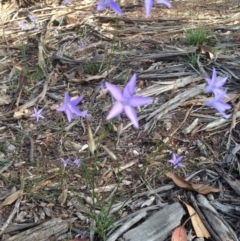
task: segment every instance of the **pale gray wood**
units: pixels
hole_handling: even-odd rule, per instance
[[[154,241],[165,241],[165,240],[169,234],[173,231],[173,229],[180,225],[181,221],[182,218],[185,213],[185,212],[182,206],[178,203],[174,203],[174,204],[166,206],[166,207],[159,211],[154,214],[141,224],[135,228],[132,229],[127,232],[123,235],[123,240],[130,241],[137,241],[141,240]]]
[[[234,232],[229,225],[225,225],[228,223],[222,221],[222,217],[221,220],[218,216],[218,214],[214,207],[211,205],[205,196],[198,194],[197,197],[198,202],[202,205],[201,206],[205,207],[209,210],[202,208],[201,209],[205,216],[212,228],[222,240],[227,241],[238,241],[238,239],[235,234]]]
[[[60,218],[56,218],[48,221],[36,227],[20,233],[11,237],[4,241],[35,241],[33,240],[42,241],[47,241],[56,240],[58,236],[66,232],[69,228],[70,221],[64,220]]]

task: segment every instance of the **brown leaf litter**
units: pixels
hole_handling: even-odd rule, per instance
[[[198,237],[209,237],[213,240],[239,240],[239,163],[239,91],[240,69],[239,15],[240,7],[238,1],[172,1],[173,7],[169,9],[155,3],[150,19],[146,19],[142,2],[122,3],[123,16],[118,17],[109,9],[96,13],[96,3],[72,0],[68,6],[55,1],[1,1],[0,6],[1,27],[0,32],[0,191],[0,232],[2,240],[104,240],[99,236],[100,224],[93,217],[106,222],[110,216],[113,222],[105,230],[107,241],[122,240],[169,240],[173,230],[182,225],[187,218],[192,215],[191,220],[186,226],[189,241],[193,239],[190,230]],[[122,87],[133,73],[137,73],[139,83],[136,91],[138,95],[155,97],[153,104],[139,110],[140,128],[137,132],[124,116],[107,125],[105,119],[111,105],[108,93],[100,90],[100,86],[106,79]],[[231,98],[225,101],[231,104],[233,108],[228,114],[230,118],[224,119],[213,109],[204,106],[204,99],[212,97],[204,95],[205,77],[211,75],[212,67],[216,68],[220,76],[228,76],[226,88]],[[89,110],[88,124],[85,120],[75,120],[71,123],[67,123],[64,116],[56,112],[63,99],[64,92],[68,92],[72,97],[83,96],[81,108]],[[210,35],[207,42],[200,46],[188,46],[185,37],[186,31],[205,25]],[[172,152],[184,156],[185,169],[170,171],[171,166],[167,164]],[[67,157],[82,159],[80,167],[62,168],[61,158]],[[45,119],[37,123],[31,117],[33,107],[43,108]],[[37,29],[29,19],[29,14],[37,18]],[[19,26],[25,20],[27,29],[22,31]],[[164,172],[172,178],[165,177]]]

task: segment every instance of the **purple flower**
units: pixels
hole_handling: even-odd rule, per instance
[[[209,78],[205,78],[206,82],[207,80],[208,85],[205,89],[205,92],[208,93],[212,92],[216,95],[219,95],[220,93],[224,93],[226,94],[224,90],[220,88],[225,84],[226,80],[227,82],[228,77],[217,77],[217,73],[215,68],[213,68],[212,78],[211,79]]]
[[[32,15],[30,15],[29,18],[31,21],[31,22],[36,23],[36,17]]]
[[[146,17],[148,18],[151,12],[153,5],[153,1],[155,0],[145,0],[145,1]],[[170,4],[169,0],[157,0],[158,3],[161,3],[166,5],[166,6],[170,8],[171,6],[171,2]]]
[[[38,123],[39,119],[39,118],[43,118],[44,120],[45,117],[41,115],[42,109],[38,110],[34,107],[34,114],[31,115],[31,116],[36,118]]]
[[[136,74],[134,74],[126,85],[123,91],[114,85],[108,82],[105,83],[107,88],[113,97],[116,101],[112,108],[111,109],[107,117],[107,121],[121,114],[124,110],[126,114],[130,120],[133,124],[135,128],[138,128],[138,120],[136,112],[134,108],[134,107],[143,106],[152,102],[153,100],[154,99],[145,97],[137,96],[133,96],[135,90],[136,84]]]
[[[183,156],[180,156],[178,157],[173,153],[172,159],[168,161],[174,165],[174,168],[180,167],[184,167],[185,166],[182,162],[182,160]]]
[[[104,81],[103,81],[100,86],[100,89],[103,90],[107,88],[106,86],[106,82]]]
[[[87,111],[85,111],[81,112],[77,107],[77,105],[81,102],[82,98],[83,97],[79,97],[73,100],[71,100],[69,94],[65,92],[64,101],[63,105],[58,108],[57,107],[57,111],[65,112],[65,113],[67,116],[69,122],[71,122],[71,118],[72,120],[73,116],[86,117],[87,113]]]
[[[69,158],[65,160],[66,159],[61,158],[61,160],[63,164],[64,168],[66,168],[66,167],[69,163]]]
[[[226,118],[228,118],[225,112],[227,110],[231,109],[231,106],[228,104],[222,101],[222,98],[227,96],[229,98],[226,93],[222,89],[222,91],[218,93],[216,91],[216,94],[215,99],[211,100],[207,100],[205,101],[205,105],[215,108],[216,110]]]
[[[120,7],[117,2],[116,2],[112,0],[99,0],[98,6],[97,7],[97,11],[103,10],[104,8],[108,7],[112,9],[114,11],[119,15],[122,15],[122,12]]]
[[[26,28],[27,27],[25,22],[21,22],[19,26],[20,26],[21,30],[25,30]]]
[[[64,0],[63,3],[66,4],[70,4],[71,2],[71,0]]]
[[[87,46],[86,45],[85,43],[81,43],[80,45],[79,43],[78,49],[81,49]]]
[[[80,159],[76,158],[74,162],[72,162],[78,166],[80,165],[81,161]]]

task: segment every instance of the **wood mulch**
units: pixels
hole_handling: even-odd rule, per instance
[[[17,240],[82,240],[133,241],[137,240],[168,241],[174,229],[179,226],[191,215],[191,220],[185,224],[189,240],[235,241],[240,240],[240,176],[240,135],[239,112],[240,100],[240,5],[238,0],[220,1],[173,1],[171,10],[155,2],[151,17],[146,20],[142,1],[122,1],[121,6],[124,14],[119,18],[109,9],[96,13],[96,3],[88,0],[80,1],[73,0],[68,5],[55,1],[0,1],[0,200],[0,234],[3,241]],[[123,87],[134,72],[138,77],[137,95],[154,97],[154,103],[139,110],[140,130],[135,130],[124,115],[113,120],[112,124],[106,122],[105,118],[112,104],[109,94],[99,86],[106,80]],[[213,98],[203,92],[206,85],[204,78],[211,75],[214,66],[219,76],[228,76],[226,88],[230,98],[227,102],[233,106],[226,121],[215,110],[204,105],[205,98]],[[68,92],[71,97],[84,96],[79,109],[88,111],[87,120],[78,119],[69,124],[63,114],[56,111],[63,100],[64,92]],[[209,37],[203,46],[189,46],[186,40],[186,31],[203,26],[208,30]],[[184,156],[185,168],[173,170],[169,163],[172,153]],[[88,150],[88,123],[92,130],[98,150],[94,156]],[[60,158],[68,157],[72,160],[77,157],[82,160],[80,167],[68,166],[64,169]],[[44,118],[37,123],[33,117],[33,107],[43,108]],[[35,16],[36,22],[31,22],[29,16]],[[21,29],[24,23],[27,29]],[[106,226],[107,221],[112,224]]]

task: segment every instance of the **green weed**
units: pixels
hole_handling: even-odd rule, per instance
[[[207,29],[203,26],[201,26],[195,29],[186,30],[186,38],[187,44],[192,45],[201,45],[205,42],[206,42],[209,36]]]

